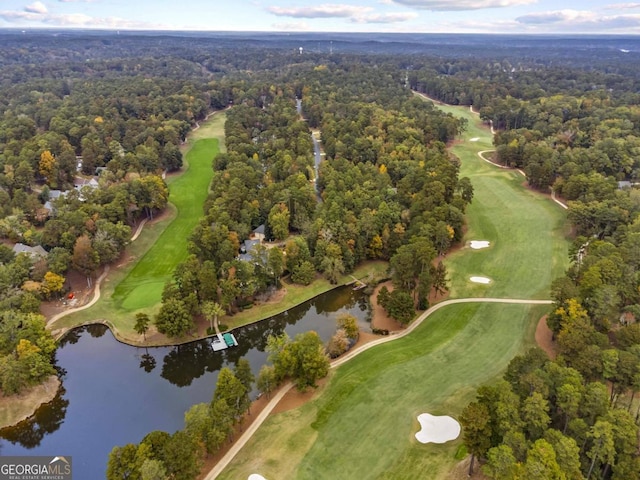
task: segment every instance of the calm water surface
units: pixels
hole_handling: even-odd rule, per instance
[[[63,371],[63,389],[52,403],[39,409],[34,418],[11,428],[0,430],[0,455],[44,455],[73,457],[74,478],[79,480],[104,478],[109,453],[114,446],[139,442],[149,431],[162,430],[172,433],[183,427],[184,412],[197,403],[210,401],[219,371],[223,366],[232,366],[241,358],[248,359],[255,375],[266,361],[265,345],[268,335],[285,332],[292,337],[299,333],[315,329],[326,342],[336,330],[335,318],[339,312],[350,312],[366,329],[369,313],[366,299],[363,294],[345,287],[327,293],[275,317],[233,331],[240,346],[220,352],[212,352],[207,341],[200,341],[177,347],[137,348],[117,342],[106,327],[97,325],[76,329],[66,336],[57,352],[57,364]]]

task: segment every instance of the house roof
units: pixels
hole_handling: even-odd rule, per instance
[[[21,243],[14,244],[13,250],[14,254],[25,253],[33,257],[47,257],[47,252],[42,246],[38,245],[34,247],[29,246]]]
[[[241,247],[241,253],[238,257],[239,260],[247,262],[254,260],[252,255],[254,250],[256,246],[261,244],[261,240],[253,240],[249,239],[244,241],[243,245]]]
[[[53,200],[58,198],[62,196],[65,196],[65,192],[60,191],[62,190],[57,190],[53,189],[55,190],[50,190],[48,194],[49,200]]]

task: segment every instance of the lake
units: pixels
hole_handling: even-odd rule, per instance
[[[109,453],[114,446],[138,442],[152,430],[163,430],[172,433],[183,427],[184,413],[194,404],[211,400],[219,370],[224,366],[232,366],[241,358],[249,359],[254,375],[267,360],[265,348],[268,336],[285,332],[292,337],[299,333],[315,330],[326,343],[336,330],[336,315],[347,312],[357,317],[361,327],[370,330],[368,324],[370,313],[367,298],[361,291],[354,292],[350,287],[341,287],[291,309],[287,312],[233,331],[239,346],[215,353],[206,339],[175,347],[137,348],[118,342],[104,325],[96,325],[74,329],[64,338],[57,352],[57,365],[62,371],[63,388],[54,401],[38,410],[34,417],[16,426],[0,430],[0,455],[34,455],[73,456],[74,479],[104,479]]]

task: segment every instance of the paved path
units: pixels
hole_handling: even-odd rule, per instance
[[[498,164],[484,157],[484,154],[494,152],[496,151],[492,149],[493,150],[487,150],[481,151],[477,153],[480,158],[486,162],[490,164],[499,168],[506,169],[510,169],[510,167]],[[560,206],[564,209],[568,209],[568,206],[563,202],[558,199],[557,198],[554,190],[552,188],[551,193],[551,199]],[[526,174],[520,169],[516,169],[522,176],[526,177]]]
[[[564,203],[556,198],[555,190],[552,189],[551,193],[551,197],[553,201],[559,205],[564,209],[568,209],[568,206]]]
[[[433,306],[424,312],[406,329],[398,333],[377,339],[352,350],[331,362],[330,368],[336,368],[363,352],[378,345],[390,342],[410,334],[427,318],[432,314],[442,308],[450,305],[466,303],[494,303],[540,305],[553,305],[553,300],[535,300],[504,298],[463,298],[459,299],[446,300]],[[271,412],[293,385],[289,382],[282,387],[240,437],[236,441],[231,448],[209,472],[203,480],[213,480],[217,478],[249,440],[267,418]]]
[[[106,277],[110,269],[107,265],[104,271],[94,283],[94,295],[91,301],[87,304],[60,312],[47,320],[47,325],[51,325],[61,318],[71,314],[77,312],[87,309],[94,305],[100,298],[100,287],[101,283]],[[147,222],[148,218],[144,218],[141,222],[132,236],[130,242],[134,241],[138,238],[142,231],[144,226]],[[213,115],[220,111],[212,111],[205,117],[205,121],[209,119]],[[198,121],[192,131],[193,132],[200,128]],[[224,110],[228,110],[231,107],[228,107]]]
[[[94,289],[93,298],[87,304],[60,312],[51,317],[47,322],[48,325],[53,325],[58,320],[66,316],[89,308],[95,304],[100,298],[101,294],[100,287],[102,282],[106,277],[110,269],[108,265],[107,265],[102,273],[94,283]],[[144,226],[147,222],[147,217],[141,221],[132,237],[131,236],[130,242],[134,241],[138,238],[142,231]]]
[[[94,283],[94,295],[90,302],[84,305],[61,312],[53,316],[47,321],[47,325],[51,325],[61,318],[70,314],[84,310],[89,308],[95,304],[100,298],[100,286],[102,282],[109,272],[109,266],[106,266],[103,272]]]
[[[553,305],[553,300],[534,300],[507,298],[463,298],[444,301],[435,305],[424,312],[406,329],[394,334],[374,340],[348,352],[344,355],[331,362],[330,368],[336,368],[363,352],[378,345],[390,342],[410,334],[429,316],[440,309],[450,305],[465,303],[494,303],[540,305]],[[288,383],[273,397],[254,421],[236,441],[232,447],[208,473],[204,480],[213,480],[217,478],[255,433],[285,394],[292,388],[292,384]],[[511,168],[493,163],[482,155],[496,150],[486,150],[477,153],[481,159],[497,167],[507,169]],[[418,95],[428,98],[436,103],[440,103],[422,94],[418,93]],[[491,122],[491,134],[495,133]],[[517,169],[524,176],[524,171]],[[470,111],[474,113],[473,109],[470,105]]]
[[[515,170],[520,173],[520,174],[526,178],[526,175],[524,171],[520,169],[513,169],[510,167],[498,164],[484,157],[484,154],[493,152],[497,151],[495,149],[491,149],[489,150],[485,150],[478,152],[477,153],[480,158],[486,162],[496,167],[509,170]]]
[[[141,221],[132,237],[131,236],[130,242],[132,242],[136,240],[139,236],[140,235],[145,224],[147,223],[148,219],[149,218],[146,218]]]

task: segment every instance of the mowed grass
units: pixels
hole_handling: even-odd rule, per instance
[[[115,305],[129,311],[151,307],[160,302],[164,285],[170,280],[177,265],[186,259],[188,238],[203,214],[202,207],[206,199],[213,174],[212,161],[219,151],[217,139],[201,139],[196,141],[187,154],[188,170],[170,184],[170,199],[177,211],[175,219],[171,222],[158,239],[123,280],[115,289],[113,296]]]
[[[163,220],[146,224],[142,233],[126,250],[131,259],[128,264],[116,266],[103,283],[100,300],[91,308],[65,317],[56,322],[56,327],[68,327],[95,321],[105,321],[112,327],[121,339],[138,339],[133,330],[135,315],[139,310],[151,315],[158,312],[164,283],[170,279],[177,265],[187,257],[187,239],[203,213],[202,209],[213,176],[212,161],[219,151],[224,151],[224,124],[226,115],[220,111],[190,135],[187,145],[183,149],[185,169],[180,175],[169,176],[167,182],[170,191],[168,213]]]
[[[416,418],[420,413],[445,414],[457,417],[473,396],[478,386],[496,379],[515,355],[534,345],[534,334],[537,321],[549,310],[549,306],[535,306],[474,303],[448,306],[436,312],[408,336],[368,350],[338,368],[314,400],[297,409],[270,417],[219,478],[245,478],[253,472],[269,478],[359,479],[368,478],[409,479],[418,478],[443,479],[456,463],[455,453],[462,439],[442,445],[421,445],[413,435],[420,429]],[[491,149],[491,134],[469,110],[461,107],[445,107],[450,112],[469,119],[469,128],[451,149],[462,161],[462,175],[470,177],[475,190],[475,199],[467,212],[468,230],[465,240],[490,240],[491,248],[484,250],[460,249],[446,260],[453,297],[510,297],[526,299],[548,298],[551,280],[561,274],[568,262],[564,211],[550,200],[525,188],[524,179],[519,173],[500,169],[481,160],[477,151]],[[494,280],[489,286],[470,283],[469,276],[485,276]]]
[[[525,188],[525,179],[518,171],[501,169],[484,161],[477,155],[478,151],[491,149],[489,130],[479,128],[477,115],[470,113],[466,107],[445,107],[469,119],[469,128],[451,150],[462,162],[460,175],[470,177],[474,190],[474,198],[466,213],[468,229],[465,236],[465,246],[471,240],[489,240],[491,245],[488,249],[472,250],[467,246],[450,256],[445,263],[448,267],[452,297],[507,297],[544,299],[549,297],[549,288],[552,280],[562,275],[568,265],[568,253],[566,213],[562,208],[540,193]],[[469,281],[470,276],[483,276],[493,280],[489,285],[475,284]],[[468,142],[472,138],[480,138],[478,142]]]
[[[272,416],[258,431],[219,479],[247,478],[251,473],[258,473],[267,478],[318,479],[439,478],[456,463],[454,455],[462,440],[440,445],[419,444],[414,437],[419,428],[416,417],[421,413],[446,414],[456,417],[473,396],[475,387],[490,380],[500,373],[513,356],[531,345],[536,321],[546,311],[546,307],[476,303],[449,306],[436,312],[408,336],[364,352],[339,368],[333,375],[328,385],[317,398],[300,408]]]
[[[267,318],[278,314],[335,288],[340,285],[351,284],[355,278],[361,280],[365,283],[375,283],[388,275],[388,262],[378,260],[364,262],[357,267],[351,274],[342,276],[336,285],[331,284],[328,280],[318,275],[316,280],[308,286],[299,285],[286,280],[281,282],[286,290],[286,293],[279,302],[261,304],[253,308],[245,310],[230,317],[226,316],[220,320],[231,329]]]

